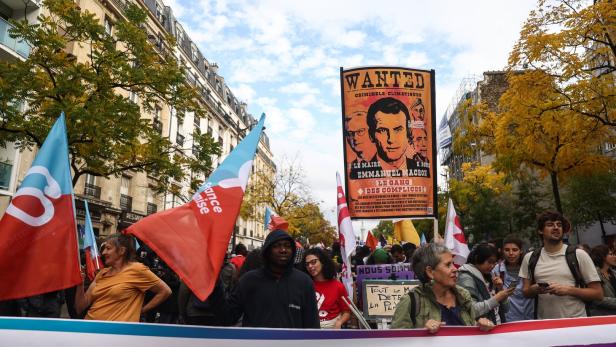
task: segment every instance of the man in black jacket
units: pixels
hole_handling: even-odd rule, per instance
[[[221,317],[227,325],[235,324],[243,313],[242,326],[247,327],[290,328],[320,328],[314,285],[310,277],[306,274],[294,268],[293,263],[296,251],[295,242],[289,234],[282,230],[274,230],[267,236],[262,249],[264,264],[262,268],[251,271],[242,276],[237,286],[228,299],[224,298],[221,286],[216,287],[212,295],[216,313]]]

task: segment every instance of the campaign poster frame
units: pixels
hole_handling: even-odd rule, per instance
[[[429,70],[387,66],[366,66],[347,69],[340,67],[340,75],[342,118],[342,139],[344,159],[344,172],[346,197],[351,219],[437,218],[438,214],[437,160],[436,131],[435,70]],[[401,146],[389,145],[383,138],[393,134],[394,124],[388,129],[381,128],[375,120],[383,119],[383,115],[376,113],[372,110],[383,109],[385,114],[393,113],[390,107],[395,107],[398,102],[404,105],[400,110],[406,108],[406,124],[406,143],[400,142]],[[422,129],[424,133],[424,146],[423,151],[413,144],[413,139],[420,138]],[[423,108],[423,117],[417,117],[416,107]],[[388,103],[389,99],[395,99],[392,105],[380,106]],[[360,128],[350,122],[363,124]],[[362,141],[354,140],[362,136]],[[414,141],[418,144],[422,141]]]

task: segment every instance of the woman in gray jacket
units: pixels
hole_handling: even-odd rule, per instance
[[[601,245],[594,247],[591,251],[591,257],[596,267],[601,279],[604,296],[602,300],[593,302],[591,306],[590,312],[592,316],[615,315],[616,313],[616,273],[614,269],[616,266],[616,254],[606,245]]]
[[[473,300],[473,309],[478,317],[485,317],[491,320],[494,324],[498,324],[502,323],[499,310],[506,313],[507,307],[507,299],[513,292],[514,288],[504,289],[502,279],[497,276],[492,277],[491,272],[497,262],[498,254],[498,250],[493,246],[486,243],[482,243],[475,247],[468,257],[468,263],[460,267],[458,271],[458,285],[468,290]]]

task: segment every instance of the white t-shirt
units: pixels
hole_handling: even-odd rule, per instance
[[[559,251],[552,253],[547,253],[543,247],[534,272],[535,283],[557,283],[572,286],[576,286],[575,279],[566,262],[565,255],[568,245],[564,245]],[[581,299],[571,296],[561,296],[550,294],[539,294],[537,315],[538,319],[549,319],[582,317],[586,316],[585,304]],[[590,257],[585,251],[578,249],[576,253],[582,276],[586,284],[600,281],[597,271]],[[519,277],[529,279],[528,263],[532,252],[528,252],[524,258],[520,270]]]

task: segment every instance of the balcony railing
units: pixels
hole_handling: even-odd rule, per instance
[[[128,211],[128,212],[132,211],[132,198],[133,197],[122,194],[121,193],[120,200],[120,209],[123,211]]]
[[[84,191],[84,195],[98,199],[100,199],[101,193],[101,187],[94,185],[95,184],[86,183],[85,186]]]
[[[31,48],[29,44],[25,41],[12,38],[9,34],[9,29],[14,28],[11,24],[4,19],[0,18],[0,44],[6,46],[14,51],[23,58],[27,59],[30,53]]]
[[[153,214],[157,212],[157,205],[153,203],[147,203],[147,215]]]
[[[179,146],[183,146],[184,144],[185,137],[182,135],[178,133],[176,138],[176,142]]]
[[[128,9],[128,5],[126,1],[122,0],[111,0],[111,4],[112,2],[119,10],[124,11]]]

